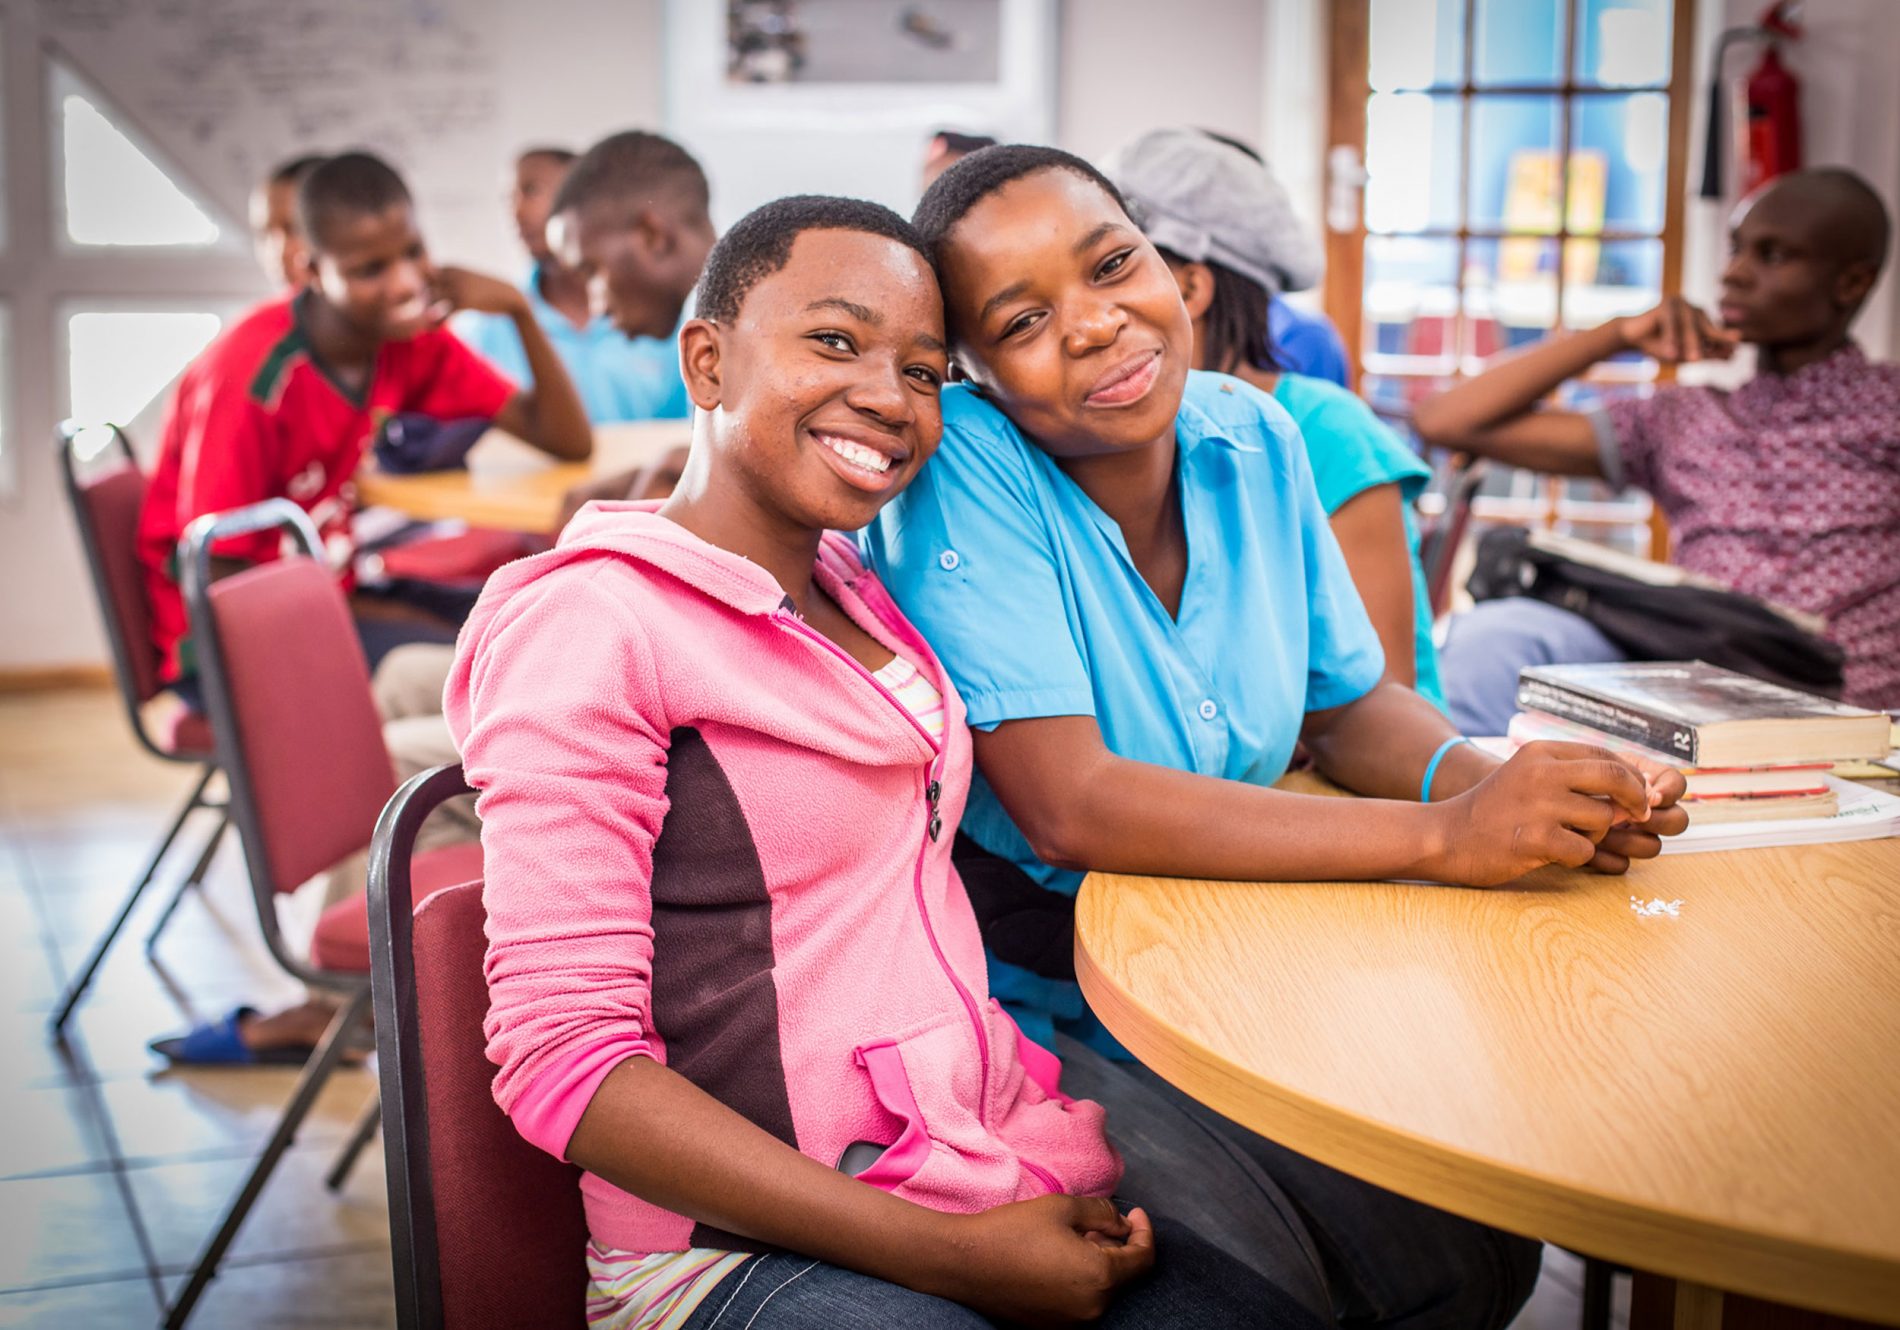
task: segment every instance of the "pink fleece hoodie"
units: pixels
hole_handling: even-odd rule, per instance
[[[704,542],[641,504],[595,503],[569,524],[555,550],[508,565],[492,578],[460,639],[446,714],[479,797],[486,868],[488,1055],[499,1067],[493,1094],[527,1139],[559,1157],[601,1080],[624,1058],[643,1055],[667,1064],[761,1127],[830,1166],[857,1140],[891,1147],[860,1179],[940,1211],[969,1212],[1053,1191],[1107,1195],[1121,1175],[1097,1105],[1060,1096],[1057,1059],[1025,1038],[989,995],[978,927],[949,855],[972,769],[964,709],[941,666],[842,536],[827,536],[815,571],[819,585],[881,644],[915,663],[945,695],[947,731],[940,747],[866,670],[796,616],[776,580],[755,564]],[[757,1245],[663,1210],[589,1174],[581,1182],[596,1242],[630,1252]]]

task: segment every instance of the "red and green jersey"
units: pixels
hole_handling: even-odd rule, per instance
[[[183,374],[170,406],[139,523],[138,544],[161,661],[161,677],[169,681],[191,671],[179,654],[188,626],[177,579],[175,548],[184,528],[198,516],[278,497],[289,498],[310,514],[334,559],[347,553],[354,496],[352,476],[385,419],[408,412],[438,419],[494,418],[516,389],[444,328],[382,345],[361,395],[346,390],[313,356],[295,308],[298,297],[279,297],[255,309],[219,337]],[[255,562],[275,558],[281,539],[271,532],[221,544],[218,554]]]

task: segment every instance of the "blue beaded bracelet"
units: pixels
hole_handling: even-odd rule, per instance
[[[1425,769],[1421,785],[1420,802],[1429,804],[1432,785],[1436,772],[1444,758],[1454,747],[1472,742],[1465,736],[1453,736],[1442,743],[1434,753]]]

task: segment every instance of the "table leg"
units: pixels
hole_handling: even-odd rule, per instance
[[[1629,1330],[1754,1330],[1879,1330],[1873,1324],[1717,1290],[1638,1271],[1633,1279],[1629,1311]]]
[[[1678,1280],[1675,1290],[1674,1330],[1721,1330],[1723,1322],[1723,1293],[1719,1290]]]

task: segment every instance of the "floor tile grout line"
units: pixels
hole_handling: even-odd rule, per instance
[[[220,1264],[220,1271],[243,1268],[255,1268],[345,1257],[371,1255],[388,1252],[388,1244],[370,1239],[279,1252],[249,1253],[227,1256]],[[160,1264],[159,1273],[162,1279],[174,1279],[189,1275],[194,1265]]]
[[[149,1284],[151,1277],[149,1270],[130,1269],[121,1271],[98,1272],[0,1288],[0,1300],[19,1295],[100,1286],[143,1282]]]
[[[138,1206],[128,1173],[118,1134],[98,1081],[92,1078],[80,1087],[105,1144],[110,1162],[109,1173],[123,1205],[152,1289],[161,1307],[165,1305],[164,1287],[159,1274],[156,1249]],[[90,1060],[82,1049],[79,1055],[91,1071]]]

